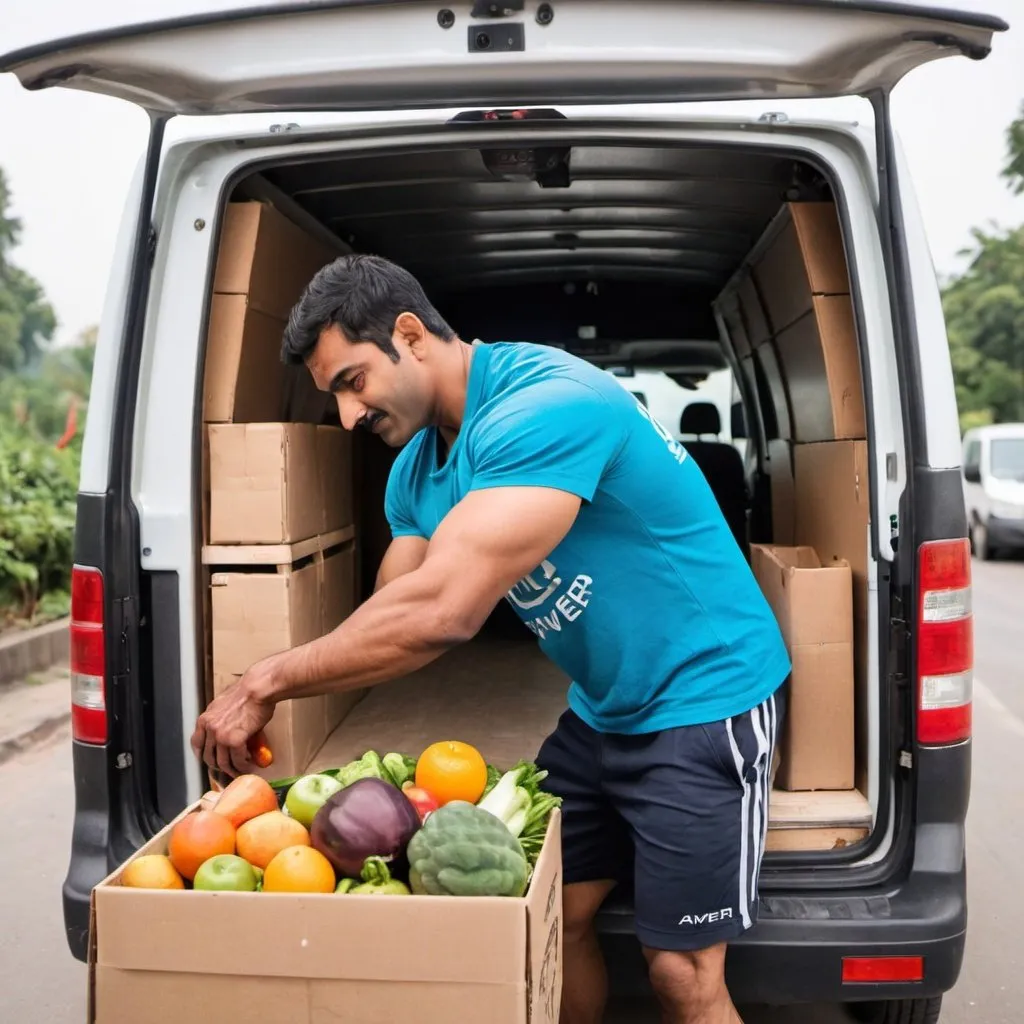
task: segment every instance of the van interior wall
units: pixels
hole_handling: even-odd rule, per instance
[[[753,541],[814,548],[821,568],[850,569],[823,582],[852,590],[851,621],[821,625],[836,635],[810,634],[807,653],[816,680],[801,721],[790,724],[790,745],[823,728],[842,744],[849,735],[850,760],[836,781],[833,765],[818,782],[787,778],[785,743],[771,803],[770,849],[827,850],[859,841],[871,830],[871,811],[862,795],[866,788],[866,540],[867,486],[861,388],[852,323],[848,324],[849,288],[834,209],[826,199],[788,205],[777,186],[775,203],[760,203],[743,250],[698,310],[694,291],[682,290],[651,312],[647,337],[663,336],[666,324],[697,330],[720,323],[725,347],[736,359],[752,432],[765,440],[749,486],[769,507],[752,510],[751,522],[772,524]],[[341,252],[310,236],[266,201],[250,202],[241,191],[225,210],[208,339],[204,388],[203,539],[206,696],[218,690],[218,636],[249,629],[252,660],[260,655],[259,614],[248,597],[239,601],[232,624],[217,621],[218,585],[253,587],[258,575],[276,595],[275,615],[313,614],[326,632],[373,592],[376,573],[390,537],[383,511],[383,492],[395,452],[369,434],[345,435],[343,470],[320,465],[328,448],[310,441],[314,469],[305,466],[301,438],[281,435],[280,487],[263,481],[283,528],[254,544],[249,536],[210,538],[211,505],[221,502],[221,521],[241,521],[230,509],[261,475],[251,463],[229,470],[222,447],[211,448],[214,426],[232,424],[228,433],[255,434],[276,423],[304,423],[339,432],[337,410],[331,398],[316,392],[305,368],[284,368],[278,356],[284,318],[313,270]],[[435,739],[456,738],[475,743],[499,767],[533,755],[565,705],[566,677],[546,659],[506,602],[501,602],[479,637],[410,677],[343,699],[280,715],[281,759],[263,773],[274,778],[344,762],[374,747],[417,752]],[[553,297],[586,290],[540,279],[531,293],[552,302],[524,302],[524,289],[437,289],[439,307],[460,333],[492,340],[543,340],[562,316],[562,336],[580,325]],[[296,493],[302,481],[351,491],[350,510],[315,539],[293,537],[287,530],[288,509],[309,498]],[[626,325],[639,309],[626,295],[666,296],[669,290],[628,277],[604,282],[605,306]],[[802,555],[763,570],[801,581],[815,567]],[[335,236],[347,237],[343,220],[324,220]],[[819,272],[823,260],[835,273],[823,285]],[[257,448],[250,444],[236,459],[255,459]],[[838,679],[856,653],[857,671]],[[852,709],[855,675],[858,713],[854,727]]]

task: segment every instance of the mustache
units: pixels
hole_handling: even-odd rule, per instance
[[[385,413],[378,411],[374,411],[366,414],[359,422],[358,426],[367,432],[373,433],[376,427],[385,417]]]

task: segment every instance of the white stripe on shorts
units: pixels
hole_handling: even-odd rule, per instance
[[[743,792],[741,804],[741,851],[739,873],[739,907],[743,923],[747,929],[751,926],[747,892],[750,827],[749,829],[751,798],[750,787],[745,778],[744,771],[744,761],[733,731],[733,722],[731,718],[726,721],[726,726],[737,774],[743,785]]]
[[[774,695],[749,712],[750,731],[756,741],[757,751],[752,760],[756,770],[752,780],[747,779],[744,768],[746,762],[734,731],[732,718],[725,722],[737,774],[743,787],[741,805],[741,844],[739,874],[739,907],[744,927],[751,927],[750,907],[756,895],[761,863],[766,841],[769,813],[768,809],[772,758],[774,748],[776,720]]]

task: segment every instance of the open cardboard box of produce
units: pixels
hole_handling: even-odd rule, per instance
[[[200,1024],[233,1020],[277,1024],[377,1024],[415,1019],[423,1024],[477,1021],[504,1024],[557,1021],[560,1007],[562,948],[560,812],[553,810],[543,846],[524,897],[379,896],[139,889],[119,885],[126,864],[144,854],[167,852],[169,835],[179,819],[217,798],[211,793],[189,808],[96,887],[92,896],[89,963],[89,1022],[97,1024],[164,1024],[186,1020]]]

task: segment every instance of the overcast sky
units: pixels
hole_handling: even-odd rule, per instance
[[[146,122],[141,112],[128,104],[69,90],[25,91],[12,75],[0,75],[0,165],[8,176],[15,214],[23,220],[22,243],[13,258],[41,281],[59,317],[58,339],[64,341],[98,320],[126,188],[145,140]],[[894,117],[910,162],[937,269],[943,275],[962,265],[956,253],[969,242],[969,228],[994,222],[1006,226],[1024,222],[1024,200],[1012,197],[998,175],[1005,158],[1005,129],[1024,101],[1024,0],[945,0],[945,5],[978,9],[1003,16],[1012,30],[996,37],[992,54],[980,64],[960,57],[936,61],[910,74],[893,97]],[[144,0],[32,0],[0,0],[0,52],[59,36],[139,19],[143,8],[146,20],[216,7],[250,6],[252,0]]]

